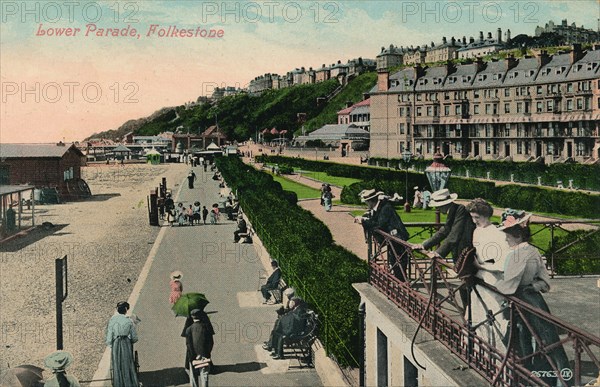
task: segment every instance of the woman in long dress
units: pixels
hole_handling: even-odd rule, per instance
[[[133,343],[138,341],[136,330],[133,321],[125,315],[129,309],[129,303],[120,301],[117,305],[117,314],[113,315],[109,321],[107,329],[106,339],[106,343],[111,349],[112,387],[131,387],[139,385],[134,360]]]
[[[171,305],[175,304],[182,294],[183,290],[183,286],[181,281],[182,277],[182,273],[179,271],[175,271],[170,274],[171,281],[170,279],[170,287],[171,293],[170,291],[169,301]]]
[[[506,235],[506,239],[511,250],[505,260],[503,280],[496,282],[496,287],[501,293],[515,297],[550,314],[550,310],[541,293],[549,292],[550,286],[550,277],[540,254],[536,247],[528,243],[531,236],[528,222],[532,214],[508,209],[502,216],[503,223],[500,228]],[[541,346],[546,347],[560,341],[557,329],[553,324],[528,312],[524,312],[526,322],[519,316],[515,316],[515,324],[512,328],[515,348],[519,357],[528,356],[539,350]],[[568,359],[562,345],[558,345],[546,353],[554,365],[549,362],[547,357],[541,354],[530,357],[524,364],[529,370],[537,372],[544,371],[556,371],[559,376],[562,370],[571,368]],[[556,377],[543,377],[543,381],[550,385],[562,386],[567,384]],[[542,342],[540,344],[527,326],[529,325]]]
[[[466,207],[470,214],[476,227],[473,233],[473,245],[476,250],[476,263],[478,270],[476,277],[486,283],[495,287],[499,281],[503,279],[503,274],[505,258],[510,250],[504,233],[494,226],[490,219],[493,214],[493,207],[483,199],[477,198],[470,202]],[[487,341],[492,348],[496,348],[503,354],[506,350],[503,341],[507,328],[508,321],[503,317],[502,308],[504,297],[481,285],[475,285],[470,295],[471,326],[479,337]],[[467,309],[465,318],[468,319],[469,310]]]

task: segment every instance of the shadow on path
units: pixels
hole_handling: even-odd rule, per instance
[[[179,367],[177,368],[169,368],[155,371],[141,372],[139,376],[139,380],[144,386],[163,387],[189,384],[190,379],[183,367]]]
[[[268,366],[264,363],[254,362],[249,362],[245,363],[240,363],[224,365],[214,365],[210,373],[215,375],[229,372],[237,373],[241,373],[258,371]]]

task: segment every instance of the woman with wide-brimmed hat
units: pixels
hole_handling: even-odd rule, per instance
[[[183,276],[182,271],[175,271],[170,274],[170,285],[171,293],[170,291],[169,301],[172,306],[177,301],[181,297],[183,290],[183,286],[181,280]]]
[[[80,385],[78,381],[74,376],[66,374],[66,369],[73,361],[73,357],[71,353],[64,351],[55,351],[47,356],[44,360],[45,366],[51,370],[53,374],[53,376],[45,382],[44,387],[79,387]]]
[[[495,286],[501,293],[514,296],[548,313],[550,310],[541,293],[549,292],[550,286],[550,277],[538,249],[529,243],[531,235],[529,224],[532,213],[508,209],[502,215],[502,223],[499,229],[505,233],[510,250],[505,260],[503,280],[497,282]],[[527,357],[542,347],[547,347],[560,341],[556,327],[550,322],[529,312],[524,312],[525,320],[517,313],[514,318],[515,326],[511,327],[515,338],[516,350],[520,357]],[[546,352],[556,367],[557,374],[560,375],[560,370],[570,368],[567,356],[562,345],[558,345]],[[545,354],[538,354],[528,358],[525,366],[532,371],[549,371],[553,370]],[[556,377],[541,378],[550,385],[566,385]],[[543,343],[537,342],[537,338],[533,340],[536,335]]]

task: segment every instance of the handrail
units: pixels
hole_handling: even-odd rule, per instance
[[[421,250],[414,250],[411,244],[384,232],[375,230],[376,239],[371,236],[370,241],[373,245],[369,258],[369,283],[384,294],[391,301],[403,310],[433,336],[493,385],[507,386],[520,385],[582,385],[582,378],[596,379],[600,368],[600,338],[552,315],[514,296],[501,294],[496,288],[484,283],[476,283],[480,291],[488,291],[496,298],[504,301],[500,310],[488,310],[485,320],[473,325],[471,321],[469,308],[463,308],[457,296],[468,287],[453,274],[454,265],[445,259],[437,257],[431,258]],[[491,326],[501,320],[501,313],[508,314],[506,331],[502,341],[508,349],[498,348],[486,338],[478,335],[477,328],[483,325]],[[388,260],[392,256],[397,264],[403,257],[408,259],[407,269],[400,268],[407,281],[403,282],[397,278],[398,270],[390,267]],[[529,351],[518,346],[525,343],[520,337],[525,337],[536,344]],[[566,354],[562,357],[564,347],[574,352],[568,359]],[[543,363],[546,369],[536,368]],[[558,332],[567,333],[559,337]]]

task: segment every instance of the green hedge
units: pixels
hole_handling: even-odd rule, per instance
[[[556,239],[555,246],[565,246],[582,238],[582,240],[563,250],[555,255],[554,263],[557,274],[563,275],[600,274],[600,258],[598,252],[598,246],[600,246],[600,233],[597,232],[588,237],[589,231],[576,231]]]
[[[530,184],[537,184],[539,176],[543,186],[557,187],[557,181],[562,181],[567,188],[569,180],[573,180],[573,186],[582,190],[600,191],[600,165],[589,165],[574,163],[560,163],[546,164],[534,162],[489,161],[473,160],[456,160],[450,158],[444,161],[453,171],[456,176],[466,176],[467,170],[470,177],[486,178],[489,171],[491,180],[511,181],[511,174],[515,182]],[[373,165],[379,164],[380,166],[395,165],[403,161],[396,159],[370,158],[369,163]],[[433,161],[429,160],[416,160],[410,162],[418,170],[422,171]]]
[[[220,172],[232,189],[237,190],[241,205],[265,247],[272,257],[280,262],[284,279],[297,290],[299,294],[311,304],[319,314],[321,323],[319,336],[328,354],[332,356],[342,365],[357,366],[356,361],[360,350],[358,340],[358,308],[360,300],[358,293],[351,287],[353,283],[366,282],[368,277],[368,265],[346,249],[334,244],[329,229],[309,212],[296,205],[297,200],[295,194],[284,191],[279,183],[274,182],[271,176],[246,165],[238,158],[220,158],[216,161]]]
[[[545,187],[511,184],[497,185],[491,181],[483,181],[452,176],[448,185],[449,189],[458,194],[460,199],[472,199],[478,197],[482,197],[499,207],[506,207],[522,209],[528,211],[560,214],[585,218],[596,218],[600,212],[600,195],[580,191],[560,190]],[[375,181],[378,187],[388,193],[396,192],[404,196],[406,191],[405,187],[406,172],[401,170],[388,169],[366,166],[349,165],[276,156],[260,156],[259,161],[285,163],[291,166],[312,171],[325,172],[329,175],[358,178],[368,182],[367,184],[361,183],[343,189],[341,197],[342,202],[353,204],[359,203],[356,195],[363,188],[373,188],[368,185]],[[412,186],[424,187],[429,185],[424,173],[408,172],[408,193],[412,197]],[[523,163],[504,163],[503,168],[508,169],[513,164],[525,164]],[[431,162],[419,161],[428,166]],[[393,166],[396,161],[389,162]]]

